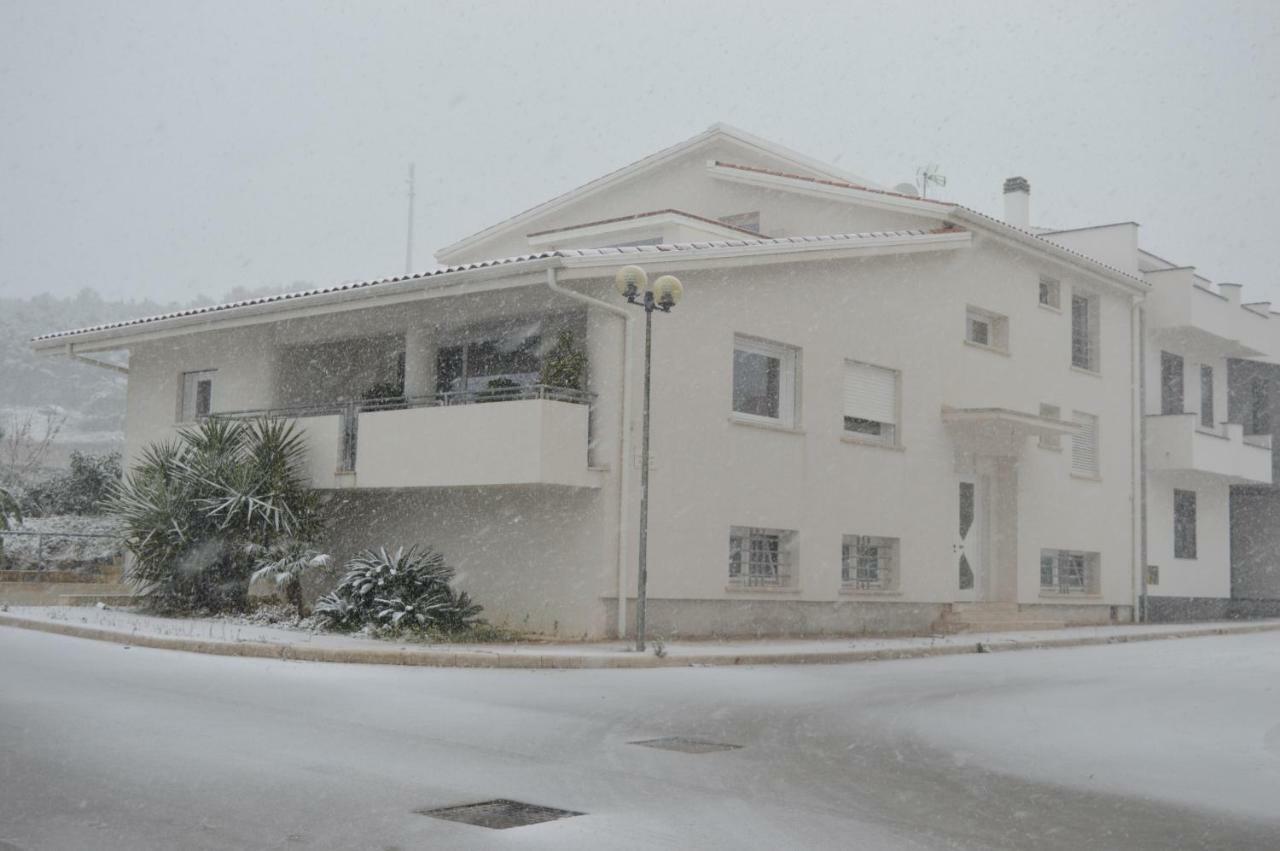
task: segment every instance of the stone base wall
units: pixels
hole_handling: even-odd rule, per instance
[[[1280,599],[1245,599],[1178,597],[1147,597],[1147,621],[1156,623],[1280,618]]]
[[[945,604],[871,601],[726,600],[648,599],[646,620],[648,635],[666,638],[803,637],[839,635],[896,635],[929,634],[945,608]],[[616,597],[604,600],[611,635],[616,635],[617,613]],[[627,634],[634,630],[635,600],[627,600]]]

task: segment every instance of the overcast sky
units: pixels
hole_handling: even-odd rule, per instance
[[[949,179],[946,197],[998,214],[1002,178],[1019,173],[1031,180],[1034,223],[1060,227],[1132,219],[1141,223],[1143,247],[1214,279],[1246,283],[1246,298],[1280,300],[1280,279],[1266,253],[1274,243],[1275,215],[1265,202],[1280,195],[1280,4],[1273,2],[1022,3],[696,2],[467,3],[74,2],[0,0],[0,294],[72,293],[88,285],[112,296],[176,299],[302,281],[319,284],[400,274],[404,264],[406,166],[418,164],[417,268],[431,268],[434,249],[722,120],[889,185],[911,179],[918,165],[936,161]]]

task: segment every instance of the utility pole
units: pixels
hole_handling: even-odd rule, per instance
[[[413,274],[414,211],[415,197],[415,165],[411,163],[408,169],[408,201],[407,234],[405,268],[405,275]]]

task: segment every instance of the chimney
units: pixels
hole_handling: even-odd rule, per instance
[[[1026,229],[1030,227],[1030,212],[1029,208],[1030,190],[1029,182],[1024,177],[1012,177],[1005,180],[1003,188],[1004,196],[1004,219],[1007,224]]]
[[[1239,306],[1241,303],[1241,292],[1243,285],[1234,283],[1219,283],[1218,288],[1219,294],[1223,295],[1232,305]]]

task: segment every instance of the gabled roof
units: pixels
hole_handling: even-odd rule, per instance
[[[843,171],[793,150],[723,123],[717,123],[697,135],[634,162],[459,240],[436,251],[437,258],[445,259],[497,234],[603,190],[623,180],[651,170],[700,147],[722,140],[730,140],[791,164],[801,171],[808,171],[835,180],[847,180],[861,185],[878,186],[873,182]]]
[[[776,187],[791,183],[847,192],[852,200],[880,199],[883,204],[907,212],[973,225],[1041,252],[1050,254],[1135,290],[1144,291],[1150,288],[1143,279],[1081,253],[1042,238],[1040,233],[1016,226],[954,202],[916,197],[850,181],[827,179],[720,161],[708,162],[708,169],[726,174],[739,173],[769,178]]]
[[[528,237],[536,237],[568,232],[592,227],[638,221],[648,218],[666,215],[676,216],[714,226],[719,229],[738,232],[749,237],[758,237],[759,233],[721,221],[674,208],[665,209],[645,212],[558,227],[529,233]]]
[[[357,291],[369,290],[371,295],[394,288],[398,290],[466,274],[511,267],[514,273],[538,270],[546,266],[613,266],[627,262],[636,255],[644,255],[647,261],[679,257],[711,261],[728,256],[823,254],[863,248],[882,248],[921,243],[946,243],[966,240],[970,234],[956,227],[798,237],[715,240],[645,246],[563,249],[448,267],[420,274],[363,281],[189,309],[37,336],[31,342],[35,348],[53,352],[63,345],[90,338],[96,341],[130,335],[137,328],[209,322],[269,311],[292,309]]]

